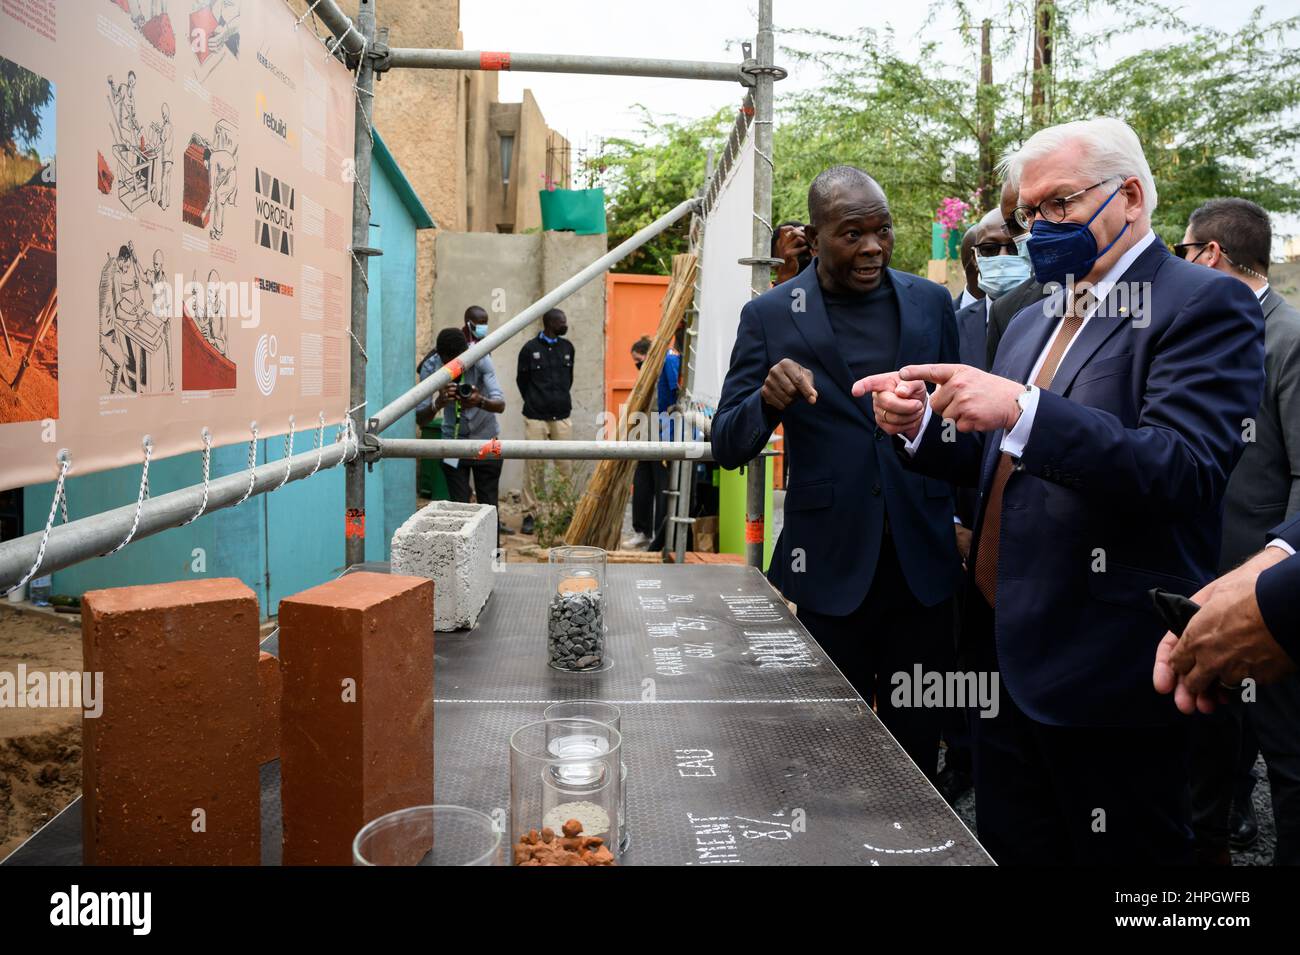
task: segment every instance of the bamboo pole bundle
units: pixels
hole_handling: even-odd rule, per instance
[[[627,440],[633,415],[643,422],[657,391],[657,383],[669,348],[694,294],[697,258],[693,253],[674,255],[671,280],[665,295],[658,329],[627,402],[620,410],[615,439]],[[577,506],[564,539],[570,545],[586,544],[612,550],[618,548],[624,514],[637,461],[628,460],[603,460],[598,462],[584,493]],[[647,435],[643,438],[658,441],[658,435]]]

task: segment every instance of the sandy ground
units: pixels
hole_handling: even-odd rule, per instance
[[[0,859],[6,856],[81,793],[81,711],[76,709],[42,708],[0,708]],[[16,674],[18,664],[25,664],[29,673],[34,670],[81,671],[82,661],[79,617],[65,617],[16,611],[0,603],[0,669]]]

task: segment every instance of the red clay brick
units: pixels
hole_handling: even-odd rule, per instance
[[[257,752],[260,724],[258,675],[254,656],[259,640],[258,602],[253,592],[237,579],[208,579],[88,592],[83,597],[83,649],[85,670],[104,672],[104,710],[99,718],[83,719],[83,845],[86,864],[258,865],[260,852],[260,791]]]
[[[364,824],[394,809],[433,803],[433,685],[434,653],[433,582],[424,578],[354,572],[280,602],[280,646],[283,693],[281,708],[281,791],[284,864],[350,865],[352,839]],[[345,697],[349,685],[355,687],[351,703]]]
[[[260,651],[257,667],[260,690],[261,720],[259,743],[258,763],[266,763],[279,758],[280,750],[280,711],[282,692],[282,684],[279,659],[266,651]]]

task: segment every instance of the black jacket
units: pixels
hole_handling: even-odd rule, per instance
[[[572,407],[571,392],[574,364],[574,346],[567,338],[559,338],[549,344],[540,334],[526,341],[519,354],[516,380],[523,402],[522,414],[526,418],[537,420],[563,420],[570,416]]]

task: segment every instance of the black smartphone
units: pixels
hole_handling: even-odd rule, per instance
[[[1185,628],[1200,607],[1187,597],[1158,588],[1152,588],[1149,594],[1158,612],[1170,631],[1181,637]]]

